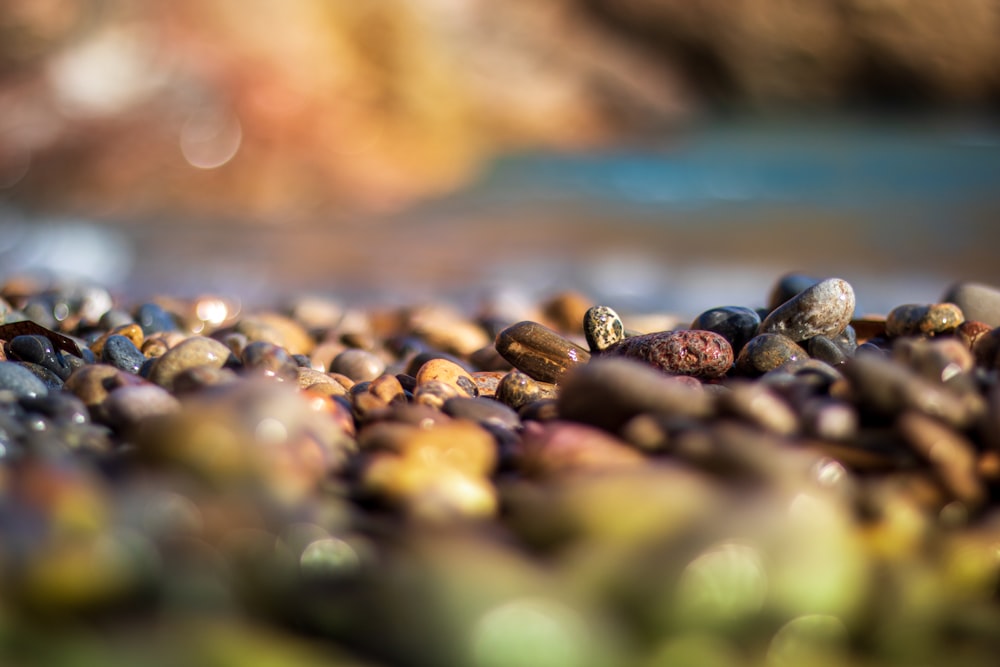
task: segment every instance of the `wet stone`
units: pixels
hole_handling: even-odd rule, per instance
[[[938,304],[906,304],[898,306],[889,313],[886,319],[886,332],[889,337],[910,336],[931,336],[952,332],[965,321],[965,316],[959,307],[951,303],[942,303]]]
[[[464,395],[470,397],[478,396],[478,388],[472,376],[461,366],[446,359],[431,359],[419,368],[415,376],[417,388],[430,381],[439,381],[451,386],[455,389],[458,395]]]
[[[330,367],[330,372],[343,374],[356,382],[373,380],[381,375],[386,369],[385,363],[378,355],[364,350],[351,348],[343,351],[334,358]]]
[[[446,400],[443,406],[443,411],[452,417],[470,420],[483,425],[491,424],[510,429],[517,429],[521,423],[517,412],[501,402],[485,398],[477,398],[457,397]]]
[[[649,334],[628,338],[606,350],[605,356],[620,357],[641,361],[671,375],[680,375],[706,379],[717,378],[726,374],[733,365],[733,348],[724,337],[711,331],[691,330],[680,330]]]
[[[796,342],[800,342],[817,335],[834,336],[842,332],[851,321],[854,313],[855,299],[853,288],[844,280],[837,278],[829,278],[810,287],[773,310],[760,325],[759,333],[774,333],[781,334]]]
[[[825,336],[815,336],[806,341],[806,349],[810,357],[824,362],[834,366],[843,363],[851,355],[831,339]]]
[[[962,342],[968,349],[973,350],[978,339],[983,335],[989,333],[992,329],[988,324],[978,321],[967,320],[957,327],[955,334],[956,339]]]
[[[229,349],[223,344],[213,339],[199,336],[191,338],[172,348],[162,356],[158,358],[151,368],[148,378],[155,383],[169,390],[173,388],[174,379],[185,370],[202,366],[208,366],[214,368],[220,368],[226,364],[231,355]]]
[[[66,362],[60,352],[55,349],[51,341],[43,335],[22,335],[13,337],[7,344],[6,348],[8,359],[18,360],[35,364],[45,368],[64,381],[68,377],[72,369]]]
[[[496,400],[516,410],[527,404],[540,399],[552,397],[555,393],[551,385],[538,382],[526,374],[515,369],[503,376],[496,389]]]
[[[535,322],[524,321],[509,327],[500,333],[496,340],[496,350],[517,369],[535,379],[544,382],[555,383],[570,369],[584,364],[590,360],[590,352],[555,332]]]
[[[254,373],[282,380],[293,381],[298,380],[300,367],[296,360],[282,347],[263,341],[257,341],[246,345],[240,356],[243,367],[246,372]]]
[[[763,333],[753,338],[744,346],[736,360],[735,370],[737,374],[748,377],[756,377],[780,367],[790,362],[809,358],[808,353],[800,346],[785,336],[773,333]]]
[[[114,335],[107,338],[102,347],[101,358],[103,362],[130,373],[137,374],[147,359],[130,339],[122,335]]]
[[[625,336],[624,324],[618,314],[608,306],[599,305],[589,308],[585,313],[583,319],[583,331],[591,353],[596,354],[604,351],[615,344],[621,342]]]
[[[12,391],[16,397],[28,397],[43,396],[49,393],[48,385],[29,370],[16,362],[6,361],[0,361],[0,390]]]
[[[955,304],[964,314],[967,319],[984,323],[992,328],[1000,326],[1000,291],[997,287],[975,282],[963,282],[953,285],[943,296],[941,301]]]
[[[730,344],[737,355],[749,340],[756,334],[761,322],[760,318],[755,310],[749,308],[737,306],[725,306],[708,310],[700,314],[691,324],[691,329],[712,331],[724,337]]]

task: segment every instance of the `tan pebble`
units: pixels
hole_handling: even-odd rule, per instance
[[[356,383],[354,380],[343,374],[334,372],[329,372],[325,375],[330,379],[336,382],[345,388],[345,390],[350,391]]]
[[[259,341],[269,342],[284,348],[291,354],[309,354],[315,346],[315,342],[303,326],[289,317],[275,313],[258,313],[242,319],[234,327],[235,331],[246,335],[250,342]]]
[[[144,342],[141,351],[146,359],[159,357],[166,353],[169,349],[167,343],[161,339],[149,339]]]
[[[415,375],[418,391],[420,386],[430,381],[438,381],[454,387],[458,394],[473,397],[478,395],[476,384],[471,375],[463,368],[457,364],[446,359],[436,358],[428,361],[422,365]]]
[[[352,413],[342,402],[333,400],[333,395],[316,390],[315,386],[302,390],[302,398],[308,409],[329,416],[338,427],[346,433],[353,436],[356,430]]]
[[[105,401],[109,392],[118,387],[142,384],[147,382],[134,375],[127,373],[107,364],[89,364],[74,370],[64,383],[64,389],[69,391],[82,401],[88,408],[94,409]]]
[[[149,380],[169,390],[173,389],[174,380],[178,374],[188,369],[200,366],[210,366],[216,368],[221,368],[230,356],[231,352],[225,345],[211,338],[195,336],[172,348],[155,362],[149,374]]]
[[[478,324],[467,319],[455,310],[443,305],[434,305],[418,308],[410,311],[407,318],[407,324],[414,334],[420,337],[433,347],[449,353],[465,357],[490,343],[489,337],[484,329]]]
[[[954,304],[947,303],[937,304],[906,304],[898,306],[889,313],[886,319],[886,334],[891,337],[924,335],[922,336],[932,336],[953,331],[964,322],[965,318],[960,308]]]
[[[555,385],[537,381],[518,370],[513,370],[503,376],[496,388],[495,398],[514,410],[518,410],[525,405],[542,399],[555,397],[556,393]]]
[[[343,351],[334,358],[330,368],[331,372],[342,374],[357,382],[374,380],[384,372],[386,367],[385,362],[377,355],[368,351],[354,348],[350,348]]]
[[[444,402],[449,399],[464,395],[457,387],[439,380],[428,380],[417,385],[414,394],[414,402],[421,405],[425,405],[439,410],[443,408]]]
[[[341,384],[325,373],[308,368],[298,368],[298,386],[303,389],[323,385],[330,385],[330,390],[322,389],[317,390],[330,395],[347,395],[347,389]]]
[[[322,342],[315,347],[310,355],[310,362],[313,369],[325,372],[330,370],[334,358],[342,352],[348,347],[339,341],[331,341],[327,340]]]
[[[543,315],[555,330],[567,334],[579,336],[583,335],[583,324],[584,316],[589,308],[593,305],[590,299],[578,292],[572,291],[564,291],[554,295],[542,303],[541,307]]]
[[[401,383],[394,375],[384,374],[373,381],[368,391],[382,400],[386,405],[390,405],[400,402],[406,402],[407,398]]]

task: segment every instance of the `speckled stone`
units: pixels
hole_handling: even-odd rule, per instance
[[[149,380],[169,390],[173,388],[175,378],[182,372],[188,369],[203,366],[208,366],[214,368],[221,368],[227,361],[231,354],[229,349],[223,344],[213,339],[199,336],[193,337],[174,347],[156,360],[149,373]]]
[[[960,282],[949,288],[942,297],[942,302],[948,302],[957,305],[968,320],[979,321],[988,324],[991,328],[1000,326],[1000,291],[997,287],[975,282]]]
[[[101,358],[103,362],[130,373],[137,374],[147,359],[135,345],[132,340],[122,335],[112,335],[105,340],[102,347]]]
[[[735,354],[738,354],[745,344],[756,334],[761,322],[757,312],[749,308],[738,306],[725,306],[711,309],[700,314],[691,324],[691,329],[712,331],[724,337],[731,345]]]
[[[938,304],[906,304],[898,306],[889,313],[886,319],[886,334],[891,337],[924,335],[929,336],[952,332],[965,321],[965,316],[959,307],[951,303],[942,303]]]
[[[620,317],[611,307],[599,305],[589,308],[585,313],[583,319],[583,331],[591,353],[596,354],[604,351],[613,345],[623,340],[625,336],[625,327]]]
[[[12,338],[7,344],[6,348],[8,359],[17,360],[36,364],[45,368],[64,381],[68,377],[72,369],[49,339],[41,335],[23,335]]]
[[[548,328],[535,322],[523,321],[505,329],[498,335],[495,343],[497,351],[517,369],[539,381],[555,383],[571,368],[584,364],[591,359],[590,352]]]
[[[521,371],[515,370],[503,375],[496,389],[496,399],[514,410],[518,410],[523,406],[534,401],[553,396],[554,392],[552,384],[540,383]]]
[[[28,398],[47,395],[49,390],[45,383],[29,370],[16,362],[0,361],[0,389],[11,391],[15,396]]]
[[[706,379],[717,378],[726,374],[732,366],[734,358],[732,346],[724,337],[711,331],[695,330],[680,330],[648,334],[628,338],[606,350],[605,356],[622,357],[642,361],[666,373]]]
[[[478,389],[472,376],[461,366],[446,359],[439,358],[430,360],[421,366],[414,377],[418,388],[429,381],[439,381],[454,387],[460,396],[474,397],[478,395]]]
[[[855,297],[853,289],[847,281],[837,278],[832,278],[822,281],[805,290],[772,311],[761,323],[758,333],[775,333],[783,335],[797,343],[817,335],[834,336],[841,333],[851,321],[855,306]]]
[[[738,374],[748,377],[756,377],[778,368],[787,363],[808,358],[808,353],[800,346],[785,336],[774,333],[763,333],[750,340],[741,351],[736,360],[735,370]]]

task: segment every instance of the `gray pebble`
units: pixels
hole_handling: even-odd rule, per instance
[[[962,311],[968,320],[984,322],[991,327],[1000,327],[1000,288],[976,282],[962,282],[954,285],[943,295],[942,301],[956,304]]]
[[[844,331],[853,316],[855,307],[855,297],[853,289],[850,284],[840,278],[831,278],[817,283],[786,302],[771,312],[760,325],[759,333],[774,333],[781,334],[796,342],[803,341],[816,335],[835,336]]]
[[[11,391],[16,396],[20,398],[28,398],[48,395],[48,389],[45,383],[29,370],[16,362],[0,361],[0,389]]]

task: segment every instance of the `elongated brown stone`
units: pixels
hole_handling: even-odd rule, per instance
[[[500,332],[495,342],[497,351],[516,368],[534,379],[544,382],[555,383],[571,368],[587,363],[590,359],[590,352],[543,325],[530,321],[522,321]]]
[[[648,334],[628,338],[608,348],[604,355],[623,357],[642,361],[672,375],[681,375],[707,379],[722,377],[732,366],[734,358],[732,347],[724,337],[713,332],[701,330],[680,330]]]

